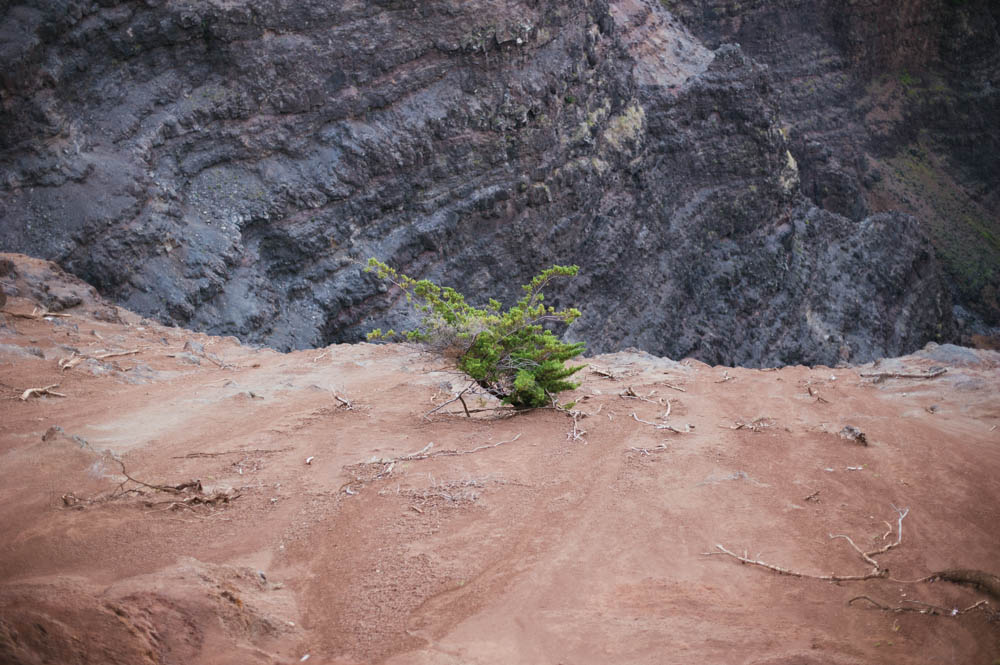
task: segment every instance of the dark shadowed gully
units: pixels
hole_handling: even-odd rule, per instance
[[[555,304],[579,303],[585,314],[567,334],[599,352],[634,346],[658,354],[740,365],[855,362],[912,351],[928,341],[970,340],[999,324],[1000,200],[998,193],[998,8],[988,0],[942,0],[776,3],[717,0],[455,0],[88,2],[0,2],[0,248],[52,259],[120,304],[158,320],[285,349],[356,340],[370,327],[399,323],[406,313],[398,298],[361,273],[355,261],[375,255],[409,274],[435,279],[476,297],[515,298],[517,285],[551,263],[580,264],[582,272]]]

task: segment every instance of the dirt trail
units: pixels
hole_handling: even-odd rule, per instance
[[[298,663],[308,653],[310,663],[456,664],[461,663],[993,663],[1000,655],[999,601],[978,590],[945,583],[900,584],[949,567],[1000,571],[1000,353],[943,346],[865,367],[743,370],[626,352],[591,359],[577,394],[579,439],[567,414],[542,410],[503,419],[492,414],[421,416],[463,384],[437,358],[403,346],[346,345],[286,355],[158,325],[102,303],[86,288],[42,262],[16,257],[0,338],[0,663]],[[839,584],[779,575],[711,552],[716,545],[810,575],[863,575],[871,569],[839,534],[849,534],[862,549],[877,549],[897,538],[895,505],[908,508],[901,545],[877,557],[893,578]],[[847,601],[863,594],[887,606],[961,608],[990,601],[960,616],[895,613]],[[124,481],[118,459],[134,479],[160,487],[200,479],[201,490],[162,491]],[[934,378],[875,378],[865,373],[920,374],[947,368]],[[867,446],[839,434],[848,424],[864,432]],[[48,387],[55,393],[19,399],[26,389]]]

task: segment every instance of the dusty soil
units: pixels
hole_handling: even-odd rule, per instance
[[[906,583],[946,568],[1000,571],[1000,353],[934,345],[912,356],[851,368],[789,367],[771,371],[725,368],[628,352],[591,358],[576,397],[577,421],[546,409],[509,417],[471,399],[467,418],[457,402],[427,419],[422,416],[466,384],[441,359],[404,346],[345,345],[286,354],[161,326],[99,301],[90,289],[45,263],[8,255],[7,301],[0,331],[0,657],[2,663],[262,663],[442,663],[996,663],[1000,655],[999,600],[978,589],[942,582]],[[867,552],[901,541],[875,558],[885,577],[842,583],[783,575],[714,552],[718,544],[736,553],[809,575],[864,576],[873,570],[846,541],[829,534],[845,534]],[[890,608],[959,610],[987,601],[957,616],[884,610],[854,598],[863,595]],[[866,378],[867,373],[932,373],[934,378]],[[838,434],[849,424],[864,433],[867,445]],[[22,396],[27,389],[49,387],[52,393]],[[170,489],[196,478],[202,488]]]

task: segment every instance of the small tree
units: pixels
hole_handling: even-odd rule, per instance
[[[484,390],[516,408],[532,408],[552,404],[557,393],[579,387],[569,377],[585,366],[567,366],[563,363],[583,353],[584,343],[564,343],[542,325],[547,322],[571,323],[582,314],[575,308],[557,310],[544,304],[543,290],[553,278],[576,276],[578,266],[554,266],[544,271],[522,287],[525,294],[514,306],[503,312],[501,302],[491,299],[483,310],[469,305],[462,294],[449,287],[441,287],[428,280],[416,280],[395,270],[377,259],[371,258],[365,270],[398,286],[422,317],[415,330],[402,332],[373,330],[367,339],[402,339],[430,344],[440,352],[455,358],[458,368],[470,376]]]

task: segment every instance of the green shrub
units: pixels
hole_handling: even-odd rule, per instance
[[[420,314],[421,320],[416,329],[404,332],[373,330],[368,339],[402,339],[428,344],[440,352],[455,359],[458,368],[470,376],[484,390],[516,408],[532,408],[553,404],[556,393],[576,388],[579,384],[567,380],[584,365],[565,366],[565,362],[581,354],[585,343],[564,343],[542,324],[555,321],[569,324],[581,315],[576,308],[558,310],[545,305],[542,291],[554,278],[576,276],[578,266],[554,266],[544,271],[523,287],[525,294],[510,310],[502,311],[502,304],[492,298],[483,310],[469,305],[462,294],[449,287],[441,287],[427,280],[416,280],[371,257],[365,270],[396,285]]]

